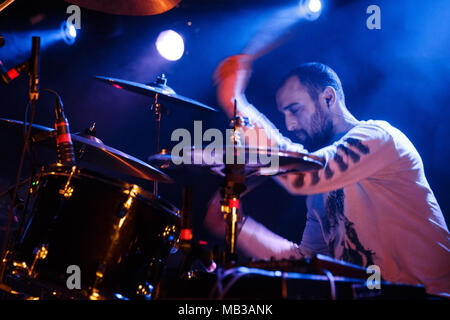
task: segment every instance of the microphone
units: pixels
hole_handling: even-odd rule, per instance
[[[38,99],[39,95],[39,63],[40,41],[40,37],[35,37],[35,35],[32,39],[32,49],[30,61],[30,66],[29,70],[30,78],[30,89],[29,93],[31,102]]]
[[[67,119],[64,114],[63,105],[60,97],[56,95],[55,98],[55,108],[56,118],[55,122],[57,151],[58,163],[64,165],[71,166],[75,164],[75,158],[73,144],[70,133],[69,124]]]
[[[7,85],[8,84],[20,75],[23,71],[28,70],[29,65],[29,61],[24,62],[14,67],[7,71],[4,65],[0,59],[0,73],[1,73],[0,77],[2,82]]]
[[[7,85],[12,81],[18,77],[24,71],[28,71],[30,77],[30,81],[29,90],[30,100],[37,100],[39,92],[39,63],[40,41],[40,37],[32,37],[32,50],[30,59],[24,62],[19,64],[7,71],[4,65],[0,59],[0,78],[3,83]],[[0,47],[4,45],[4,38],[0,35]]]

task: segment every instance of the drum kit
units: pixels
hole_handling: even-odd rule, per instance
[[[14,186],[0,192],[0,197],[10,195],[11,199],[0,264],[0,299],[22,300],[55,299],[94,300],[126,300],[232,298],[295,298],[335,298],[338,290],[351,298],[364,297],[367,293],[365,285],[366,269],[319,255],[312,259],[255,261],[242,265],[237,256],[238,229],[242,217],[239,213],[239,199],[247,187],[247,178],[263,179],[262,176],[309,172],[323,168],[322,159],[310,154],[266,148],[262,149],[239,144],[239,132],[253,127],[249,120],[237,115],[236,108],[230,123],[233,133],[229,141],[207,161],[180,163],[180,159],[160,146],[160,126],[167,104],[214,113],[216,109],[178,94],[167,85],[167,78],[162,74],[153,83],[144,84],[101,76],[94,78],[113,87],[143,95],[152,99],[151,109],[156,120],[155,149],[146,162],[104,144],[95,134],[95,124],[85,131],[71,134],[59,97],[54,91],[56,116],[55,129],[33,124],[35,102],[39,96],[38,84],[39,40],[33,37],[32,56],[24,65],[30,76],[30,122],[0,118],[0,130],[7,133],[3,137],[17,137],[24,141]],[[191,190],[187,186],[183,190],[183,207],[181,211],[159,195],[158,184],[178,183],[166,173],[175,168],[195,172],[199,170],[222,176],[220,213],[226,226],[224,249],[205,250],[204,244],[195,241],[191,226],[192,215]],[[181,0],[113,0],[65,0],[90,9],[114,14],[133,15],[149,15],[162,13],[178,5]],[[9,236],[12,218],[19,207],[16,197],[19,186],[26,186],[27,200],[22,205],[20,218],[13,233]],[[175,276],[167,277],[167,263],[170,256],[181,251],[183,258]],[[183,158],[204,158],[204,149],[194,145],[183,149]],[[29,154],[33,164],[30,177],[20,181],[24,154]],[[275,171],[260,155],[276,157],[278,162]],[[200,273],[195,268],[194,260],[200,261],[205,269]],[[414,297],[420,297],[424,294],[423,287]],[[403,293],[401,285],[393,294]],[[234,285],[239,278],[246,281]],[[334,276],[348,277],[340,280]],[[228,151],[232,149],[230,162]]]
[[[2,258],[2,290],[18,297],[49,299],[153,299],[158,298],[158,285],[168,258],[173,252],[181,251],[186,255],[202,255],[193,239],[190,228],[190,205],[189,192],[185,192],[183,210],[178,209],[159,196],[158,183],[177,183],[164,171],[176,167],[172,155],[160,147],[159,127],[166,103],[210,112],[216,109],[178,94],[167,85],[167,80],[163,74],[154,83],[144,84],[99,76],[95,78],[114,87],[152,97],[152,110],[156,119],[155,153],[149,157],[148,163],[104,144],[95,134],[95,125],[81,133],[69,134],[73,145],[74,162],[62,162],[60,155],[57,160],[43,166],[22,184],[29,183],[29,194],[32,199],[31,211],[24,215],[18,231],[9,242]],[[263,151],[255,148],[234,145],[234,155],[244,154],[245,162],[238,164],[226,164],[225,153],[215,155],[217,164],[181,164],[182,171],[200,167],[208,172],[221,174],[224,178],[221,210],[227,226],[225,245],[221,259],[217,258],[218,269],[233,266],[237,261],[236,247],[239,216],[239,196],[246,188],[246,178],[251,175],[261,176],[268,164],[247,160],[260,158],[251,156]],[[312,155],[289,152],[263,150],[278,156],[280,165],[276,174],[294,171],[301,172],[316,170],[322,166],[320,159]],[[59,138],[58,130],[34,124],[30,128],[30,149],[42,148],[53,153],[54,160]],[[7,131],[8,135],[21,136],[27,123],[9,119],[0,119],[0,129]],[[76,290],[70,289],[68,269],[79,268],[81,276]],[[237,116],[232,121],[234,131],[247,123]],[[153,190],[147,190],[135,182],[136,180],[153,182]],[[202,151],[191,147],[184,150],[193,156]],[[190,263],[182,267],[189,273]]]

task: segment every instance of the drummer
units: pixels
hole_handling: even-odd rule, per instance
[[[232,117],[235,99],[239,114],[250,119],[257,128],[268,133],[271,144],[287,150],[297,150],[305,148],[325,160],[322,170],[310,173],[293,173],[275,178],[290,194],[307,195],[307,219],[301,242],[296,244],[273,233],[267,228],[250,217],[243,219],[238,239],[238,248],[249,256],[258,259],[304,258],[319,253],[366,267],[374,264],[380,268],[382,278],[388,281],[424,285],[430,294],[450,295],[450,237],[443,215],[425,176],[422,160],[410,140],[400,131],[385,121],[375,120],[362,121],[355,118],[347,108],[343,89],[338,75],[329,67],[320,63],[305,63],[290,72],[282,79],[276,95],[277,108],[284,116],[287,129],[294,132],[300,145],[278,134],[274,125],[247,100],[244,92],[250,77],[253,56],[243,54],[227,58],[216,70],[217,93],[219,102],[228,116]],[[216,234],[223,233],[223,225],[217,223],[220,218],[218,214],[219,199],[217,195],[211,201],[205,222],[206,226]]]

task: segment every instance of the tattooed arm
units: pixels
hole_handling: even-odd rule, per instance
[[[282,176],[276,177],[277,181],[286,189],[293,194],[314,194],[328,192],[362,180],[368,178],[400,157],[396,148],[393,138],[385,129],[371,121],[363,122],[352,129],[338,141],[313,153],[315,155],[324,159],[325,163],[324,167],[320,170],[311,173],[297,174],[293,173]]]

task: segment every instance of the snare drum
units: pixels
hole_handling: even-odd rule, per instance
[[[33,192],[35,199],[31,216],[21,239],[13,255],[13,272],[15,276],[47,288],[56,294],[64,291],[64,296],[80,296],[92,299],[137,298],[152,298],[152,289],[157,285],[161,270],[178,238],[180,217],[179,212],[174,206],[132,184],[112,179],[83,169],[62,167],[52,167],[42,172],[34,184]]]

